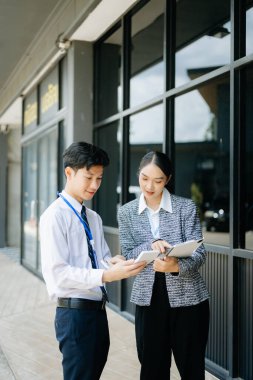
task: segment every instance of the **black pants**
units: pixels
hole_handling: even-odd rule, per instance
[[[173,352],[174,358],[182,380],[205,380],[205,352],[208,335],[209,323],[209,304],[208,300],[193,306],[173,308],[170,307],[166,288],[165,276],[160,273],[156,275],[151,302],[151,306],[136,306],[135,326],[138,357],[141,364],[141,369],[140,380],[170,380],[171,353]]]
[[[107,359],[109,348],[109,333],[107,317],[105,310],[88,310],[56,308],[55,326],[56,336],[59,343],[59,347],[63,357],[62,363],[63,367],[64,380],[99,380]]]

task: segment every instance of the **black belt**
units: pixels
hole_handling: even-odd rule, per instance
[[[57,306],[61,308],[70,308],[88,310],[104,310],[105,308],[106,301],[102,300],[100,301],[90,300],[78,298],[58,298],[57,302]]]

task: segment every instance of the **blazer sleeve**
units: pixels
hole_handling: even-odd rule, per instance
[[[199,218],[198,213],[196,206],[193,201],[190,201],[184,209],[185,211],[183,220],[184,226],[185,241],[193,239],[202,239],[202,231]],[[204,264],[206,257],[206,253],[203,243],[193,254],[192,256],[187,258],[179,259],[179,276],[187,276],[194,272],[198,271],[200,267]]]
[[[130,215],[132,211],[130,207],[127,209],[123,207],[119,208],[118,214],[119,236],[120,243],[122,255],[127,259],[136,259],[142,250],[151,250],[152,240],[148,240],[141,244],[139,244],[135,241],[137,240],[133,234],[133,229],[132,227],[133,223],[138,223],[138,220],[135,221],[133,215]]]

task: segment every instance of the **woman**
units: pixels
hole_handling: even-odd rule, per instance
[[[135,328],[138,355],[141,366],[140,380],[170,380],[171,355],[172,351],[182,380],[204,380],[205,362],[205,350],[208,336],[209,318],[209,295],[203,280],[199,274],[198,270],[205,260],[206,253],[202,244],[191,257],[179,259],[171,257],[165,258],[157,258],[153,263],[147,265],[136,277],[132,290],[131,301],[136,304]],[[136,258],[142,250],[159,250],[163,253],[172,245],[189,240],[202,238],[200,223],[195,204],[189,199],[173,195],[167,190],[171,175],[171,162],[165,154],[158,152],[150,152],[142,158],[139,169],[139,181],[141,192],[140,198],[126,204],[119,209],[118,217],[121,247],[123,255],[128,259]]]

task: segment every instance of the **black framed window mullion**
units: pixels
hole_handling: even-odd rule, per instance
[[[93,78],[94,94],[95,94],[93,106],[93,123],[96,123],[98,116],[98,95],[99,86],[98,84],[100,79],[99,76],[99,68],[98,70],[100,59],[99,49],[98,47],[99,43],[95,43],[93,47],[93,63],[94,67],[93,74]]]
[[[166,83],[165,92],[169,91],[175,87],[175,64],[176,42],[176,0],[166,1],[164,37],[165,44],[164,45],[165,73],[165,79]],[[164,109],[165,115],[165,133],[164,139],[165,143],[164,150],[167,155],[171,158],[174,172],[175,154],[174,127],[174,117],[175,113],[174,106],[175,108],[174,96],[165,99],[165,105]],[[175,178],[172,176],[171,183],[171,190],[174,190],[174,182]]]
[[[231,147],[230,151],[233,152],[232,156],[230,160],[231,164],[231,187],[232,191],[230,204],[232,218],[230,219],[231,242],[231,247],[236,248],[245,248],[244,223],[244,211],[242,205],[243,204],[245,184],[242,182],[246,179],[243,174],[244,170],[245,155],[244,157],[245,150],[243,146],[245,139],[245,128],[244,117],[245,113],[243,109],[245,104],[244,100],[242,98],[244,95],[243,71],[234,69],[233,62],[245,55],[245,40],[246,36],[245,29],[245,15],[243,3],[245,3],[238,0],[231,0],[231,17],[233,36],[231,40],[231,65],[230,76],[231,82],[230,103],[231,107],[230,109]]]
[[[231,378],[239,377],[239,363],[238,359],[239,343],[239,333],[238,329],[239,317],[239,302],[238,298],[239,294],[238,259],[233,256],[233,249],[245,244],[242,232],[243,227],[242,218],[242,211],[241,203],[242,187],[240,183],[242,179],[242,150],[241,111],[241,96],[242,92],[241,79],[241,75],[240,71],[236,71],[234,67],[233,62],[241,57],[245,51],[245,21],[243,22],[242,3],[238,0],[231,0],[231,30],[232,34],[231,43],[230,87],[230,180],[230,254],[228,258],[228,271],[230,275],[228,278],[228,327],[230,325],[228,337],[228,367]]]
[[[164,40],[165,41],[164,48],[165,67],[166,69],[165,75],[166,85],[166,91],[167,91],[175,87],[175,61],[176,39],[176,0],[167,0],[166,5],[165,15]]]
[[[58,142],[57,151],[57,186],[60,192],[64,185],[63,176],[64,169],[63,165],[62,156],[64,149],[65,146],[64,141],[64,133],[65,123],[65,119],[58,123],[58,139],[57,144]]]
[[[123,17],[123,37],[122,60],[122,93],[123,111],[129,108],[130,100],[130,83],[131,61],[131,19],[130,15]],[[128,191],[130,175],[129,168],[130,157],[129,156],[129,117],[125,117],[121,116],[121,121],[120,125],[122,138],[121,140],[120,153],[120,160],[121,164],[120,171],[121,190],[120,199],[120,203],[123,204],[128,201]]]

